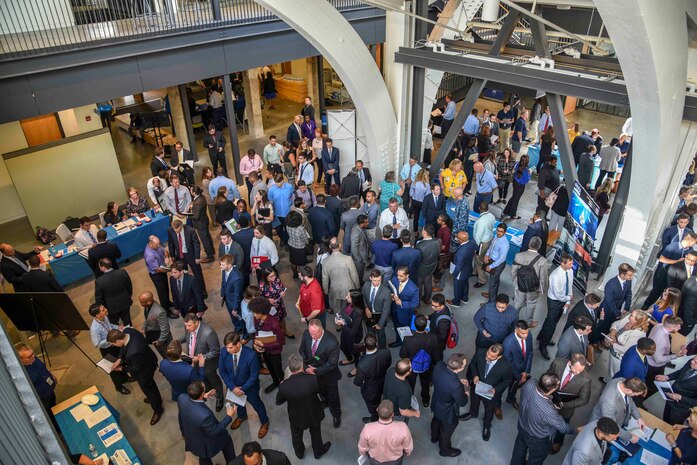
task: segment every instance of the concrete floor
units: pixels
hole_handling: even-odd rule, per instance
[[[149,406],[143,403],[143,395],[136,385],[130,386],[134,392],[128,396],[117,394],[107,375],[79,353],[64,337],[49,337],[48,344],[53,368],[60,376],[57,392],[59,401],[95,385],[122,414],[121,423],[123,430],[144,464],[196,464],[197,460],[185,452],[177,422],[177,408],[171,400],[168,383],[158,373],[156,380],[166,401],[164,419],[153,428],[148,423],[152,412]],[[494,465],[509,463],[516,432],[517,413],[504,402],[502,421],[494,420],[492,439],[487,444],[481,440],[481,420],[472,420],[459,424],[453,439],[454,446],[463,449],[463,456],[444,460],[437,455],[437,447],[429,442],[430,409],[409,424],[415,441],[415,449],[408,463],[434,464],[439,462],[452,464],[483,463]],[[367,413],[358,390],[345,376],[340,383],[343,416],[341,428],[335,430],[329,421],[324,422],[324,441],[332,441],[333,446],[324,463],[354,464],[357,456],[357,440],[362,427],[361,418]],[[126,186],[134,185],[144,191],[152,147],[130,144],[124,132],[115,130],[113,136]],[[263,447],[281,450],[287,453],[293,463],[301,463],[294,455],[291,445],[286,408],[274,406],[275,393],[262,396],[269,411],[271,426],[269,433],[262,443]],[[217,262],[203,265],[210,296],[205,321],[217,330],[220,340],[232,328],[227,313],[218,303],[220,274]],[[465,353],[469,360],[474,351],[474,328],[472,317],[484,299],[472,288],[469,304],[454,311],[462,334],[456,350]],[[622,123],[621,119],[580,110],[569,116],[569,120],[582,122],[582,128],[599,127],[606,138],[618,132]],[[284,133],[291,115],[296,112],[299,104],[277,101],[275,111],[264,110],[265,134]],[[132,309],[135,325],[140,325],[144,318],[135,298],[141,291],[153,289],[143,262],[137,257],[125,267],[133,279],[135,304]],[[89,280],[69,287],[68,293],[87,322],[91,321],[86,309],[94,299],[94,282]],[[0,236],[14,243],[21,251],[33,244],[26,229],[17,223],[0,226]],[[250,407],[250,420],[231,434],[238,451],[244,442],[255,439],[259,425],[258,418]],[[292,279],[286,251],[282,251],[279,266],[281,277],[288,288],[287,303],[295,302],[299,286]],[[527,188],[519,210],[522,219],[509,224],[523,229],[536,204],[534,184]],[[590,372],[594,380],[591,406],[599,394],[603,385],[596,379],[607,374],[607,355],[602,355]],[[75,340],[96,362],[99,358],[99,352],[91,346],[88,332],[82,332]],[[240,147],[242,151],[251,146],[260,151],[267,141],[240,136]],[[297,336],[301,336],[302,326],[296,313],[289,307],[288,326]],[[533,368],[533,376],[541,374],[549,365],[536,350]],[[513,288],[509,272],[505,271],[502,277],[500,291],[512,294]],[[588,407],[578,410],[572,424],[582,425],[591,411]],[[547,464],[559,464],[572,441],[569,437],[560,455],[548,457]],[[209,162],[201,146],[201,136],[197,135],[201,161],[197,165],[197,172]],[[288,339],[284,351],[284,358],[297,350],[298,341]],[[184,331],[181,320],[171,321],[174,337],[183,335]],[[303,463],[316,463],[309,450],[309,438],[306,437],[307,453]],[[537,319],[541,321],[546,313],[545,304],[541,302],[537,310]],[[449,279],[444,292],[447,298],[452,297],[452,285]],[[262,375],[261,386],[265,387],[271,380]],[[501,208],[492,205],[492,211],[499,217]],[[655,405],[654,413],[662,412],[662,405]],[[597,287],[598,282],[591,282],[589,288]],[[393,349],[393,358],[398,358],[398,351]],[[346,376],[350,367],[341,369]],[[489,108],[493,108],[492,102],[484,102]],[[431,311],[422,305],[421,312]],[[394,337],[390,330],[389,341]]]

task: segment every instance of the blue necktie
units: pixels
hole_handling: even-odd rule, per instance
[[[376,292],[376,288],[374,287],[373,286],[371,290],[370,301],[370,306],[371,312],[374,308],[374,304]]]
[[[92,233],[88,230],[87,233],[90,238],[94,244],[95,243],[97,242],[95,238]]]
[[[397,223],[396,214],[393,214],[393,218],[392,225],[396,225]],[[397,238],[397,230],[395,227],[393,230],[392,238]]]
[[[569,281],[568,272],[565,271],[566,282],[565,285],[565,295],[569,296]]]

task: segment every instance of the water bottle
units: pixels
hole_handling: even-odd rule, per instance
[[[151,208],[150,213],[151,218],[155,219],[155,209],[153,208]]]
[[[55,247],[53,243],[54,242],[50,242],[49,247],[49,252],[50,256],[54,256],[55,254]]]
[[[99,454],[96,449],[96,447],[92,444],[90,442],[89,446],[89,450],[88,448],[91,457],[93,458],[97,458],[99,455]]]

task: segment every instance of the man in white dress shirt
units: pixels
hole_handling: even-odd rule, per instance
[[[268,264],[260,264],[260,266],[255,266],[255,257],[267,257],[271,267],[274,266],[279,262],[278,252],[272,239],[271,239],[265,235],[263,225],[257,225],[254,229],[254,237],[252,241],[251,250],[252,269],[255,270],[259,279],[261,278],[261,269],[270,265]]]
[[[391,197],[388,208],[381,213],[378,227],[381,231],[384,226],[389,225],[393,227],[393,234],[392,238],[395,239],[399,237],[402,230],[409,230],[409,219],[404,209],[399,206],[397,199]]]
[[[552,339],[558,323],[562,315],[570,306],[573,295],[573,273],[572,269],[573,261],[573,257],[567,254],[562,254],[560,265],[549,275],[549,284],[547,298],[547,304],[548,312],[540,332],[537,337],[539,344],[540,353],[549,360],[546,347],[553,345]]]
[[[80,249],[91,247],[97,244],[96,236],[97,236],[98,229],[95,225],[91,223],[89,218],[85,216],[85,217],[80,218],[80,227],[75,234],[75,238],[74,242],[76,246]]]
[[[305,181],[307,186],[312,186],[314,179],[314,168],[312,164],[307,162],[304,152],[303,153],[298,154],[298,175],[297,180],[300,181],[300,180]]]

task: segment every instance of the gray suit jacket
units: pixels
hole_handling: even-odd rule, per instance
[[[421,251],[421,264],[418,271],[418,276],[421,277],[432,275],[436,268],[440,252],[440,242],[435,239],[430,240],[422,240],[417,243],[415,247],[417,250]]]
[[[351,256],[356,264],[361,263],[365,265],[368,263],[370,256],[370,250],[371,244],[365,229],[361,229],[358,225],[354,225],[350,235],[351,236],[350,249]]]
[[[603,417],[608,417],[614,420],[621,427],[626,427],[631,418],[640,419],[640,413],[632,398],[628,396],[628,409],[625,405],[625,402],[618,388],[619,382],[624,382],[624,378],[618,378],[609,381],[598,400],[589,420],[590,421],[596,421]],[[632,435],[625,430],[621,429],[619,437],[625,440],[630,440]]]
[[[522,265],[529,265],[535,258],[540,255],[537,251],[528,250],[527,251],[516,254],[511,269],[512,280],[517,291],[518,288],[517,283],[517,279],[516,279],[518,271]],[[537,274],[540,281],[541,292],[546,294],[548,283],[548,272],[550,264],[545,257],[541,257],[533,266]]]
[[[237,242],[233,240],[229,245],[229,250],[228,254],[234,256],[234,263],[235,267],[239,270],[246,269],[251,265],[249,263],[245,263],[244,256],[244,251],[241,245]],[[218,250],[219,254],[219,258],[225,255],[225,250],[226,246],[221,242],[220,242]]]
[[[322,264],[322,283],[324,292],[331,298],[338,300],[344,300],[349,291],[359,287],[359,281],[357,271],[353,260],[350,256],[342,254],[337,250],[324,260]],[[344,309],[334,309],[337,311]]]
[[[581,374],[574,376],[562,390],[560,386],[559,392],[576,395],[579,397],[568,401],[563,401],[563,407],[559,411],[560,415],[566,419],[570,419],[573,415],[576,408],[587,405],[590,399],[592,380],[586,369]],[[567,359],[555,358],[546,373],[552,373],[558,376],[561,382],[563,382],[563,377],[568,361]]]
[[[562,465],[596,465],[601,463],[605,452],[607,448],[607,442],[602,449],[595,435],[595,430],[598,420],[587,423],[581,432],[575,439],[571,447],[564,458]]]
[[[194,355],[203,354],[206,360],[213,360],[216,365],[220,354],[220,342],[218,337],[214,330],[204,322],[201,322],[197,335],[196,342],[196,346],[194,351]],[[188,356],[189,350],[188,344],[191,339],[191,333],[185,330],[185,334],[180,338],[180,342],[187,344],[187,348],[184,351]]]
[[[392,303],[391,292],[388,287],[384,284],[380,286],[376,294],[373,309],[370,308],[370,296],[372,285],[370,281],[367,281],[363,286],[362,291],[365,304],[373,313],[380,313],[380,317],[377,323],[381,328],[384,328],[390,315],[391,303]]]
[[[575,329],[571,325],[561,336],[557,344],[557,351],[556,358],[569,359],[572,354],[576,353],[580,353],[585,356],[587,352],[588,342],[588,336],[584,335],[582,344]]]
[[[172,339],[168,317],[166,311],[159,303],[155,301],[150,308],[144,321],[142,328],[145,332],[155,332],[159,331],[160,335],[157,341],[158,344],[166,346]]]
[[[345,254],[349,254],[351,245],[351,236],[352,230],[356,222],[358,216],[362,214],[361,210],[357,208],[358,209],[350,209],[344,212],[341,216],[340,229],[344,231],[342,252]]]

